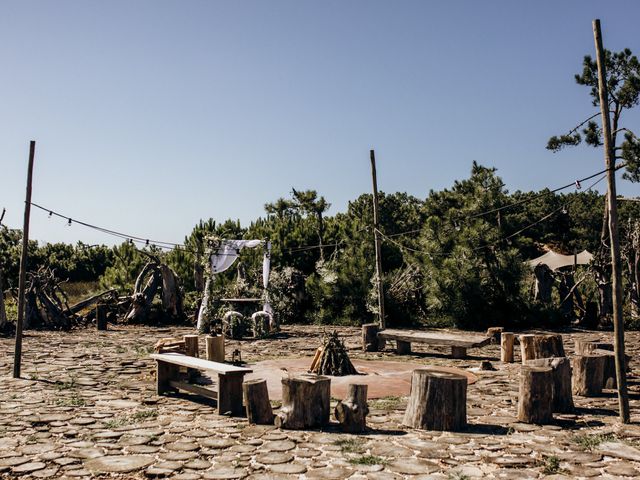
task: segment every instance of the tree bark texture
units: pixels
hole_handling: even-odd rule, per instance
[[[225,351],[224,334],[220,335],[214,336],[209,335],[205,337],[205,351],[207,360],[223,363],[225,360]]]
[[[502,332],[501,337],[501,361],[504,363],[514,363],[514,352],[515,334],[510,332]]]
[[[367,401],[367,395],[368,385],[364,384],[349,384],[348,394],[347,398],[342,401],[338,402],[334,412],[336,418],[340,424],[343,431],[351,433],[359,433],[365,431],[366,427],[366,417],[369,412]]]
[[[262,379],[256,379],[243,382],[243,390],[246,408],[247,418],[250,424],[265,424],[263,425],[273,424],[274,417],[269,398],[266,380]]]
[[[287,429],[303,429],[321,427],[327,425],[330,419],[330,378],[323,376],[308,374],[304,374],[293,377],[282,378],[282,406],[275,418],[275,427]]]
[[[443,431],[458,431],[466,427],[467,421],[466,412],[467,380],[465,376],[452,373],[435,372],[427,369],[415,369],[412,374],[411,391],[409,401],[405,413],[403,423],[410,427],[419,429]]]
[[[570,359],[566,357],[555,357],[553,358],[548,358],[529,360],[525,361],[527,366],[540,367],[551,367],[553,375],[553,413],[572,413],[575,409],[572,392],[572,371]]]
[[[555,335],[545,334],[539,335],[525,334],[519,336],[521,350],[522,364],[527,360],[542,358],[561,357],[565,356],[562,337],[561,335]]]
[[[595,396],[601,394],[604,381],[604,377],[605,357],[600,355],[577,355],[572,358],[573,376],[573,393],[582,396]]]
[[[553,419],[552,415],[553,411],[553,397],[554,381],[552,368],[548,367],[536,367],[524,365],[521,368],[517,417],[519,421],[527,423],[542,424],[550,423]]]

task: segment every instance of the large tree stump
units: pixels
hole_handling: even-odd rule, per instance
[[[365,431],[366,427],[366,417],[369,411],[367,403],[367,395],[368,385],[364,384],[349,384],[348,397],[342,401],[338,402],[334,412],[336,418],[341,425],[343,432],[356,433]]]
[[[582,396],[590,396],[599,395],[602,391],[604,380],[605,357],[600,355],[577,355],[572,358],[573,376],[573,393]]]
[[[437,372],[426,369],[415,369],[412,375],[410,398],[405,413],[403,423],[412,428],[443,431],[457,431],[463,429],[467,423],[466,410],[467,380],[465,376],[452,373]]]
[[[378,343],[377,334],[379,329],[378,324],[374,323],[367,324],[362,324],[362,343],[363,351],[368,352],[373,352],[378,350]]]
[[[553,358],[548,358],[529,360],[525,361],[527,366],[542,367],[551,367],[553,372],[553,413],[570,413],[574,411],[574,405],[572,393],[572,372],[570,359],[566,357],[555,357]]]
[[[107,305],[100,303],[96,305],[95,313],[96,315],[96,325],[98,331],[103,331],[107,330]]]
[[[519,336],[521,351],[522,363],[524,364],[526,360],[529,360],[541,358],[564,357],[565,355],[562,338],[560,334],[545,334],[539,335],[525,334]]]
[[[514,350],[515,334],[510,332],[501,332],[501,361],[504,363],[512,363],[514,360]]]
[[[553,404],[553,395],[554,381],[552,368],[548,367],[536,367],[524,365],[521,368],[517,417],[519,421],[527,423],[543,424],[552,422]]]
[[[224,333],[216,336],[209,335],[205,337],[205,349],[206,359],[212,361],[219,362],[221,363],[225,361],[225,352]]]
[[[275,424],[277,428],[294,429],[300,429],[320,427],[328,425],[330,417],[330,378],[325,376],[304,374],[293,377],[282,378],[282,407],[275,417]]]
[[[262,379],[244,381],[243,386],[244,400],[246,407],[247,418],[250,424],[272,424],[274,417],[269,398],[266,380]]]

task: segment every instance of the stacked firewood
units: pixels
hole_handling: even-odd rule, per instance
[[[345,346],[338,336],[337,332],[335,331],[330,334],[324,335],[322,346],[317,350],[310,368],[308,372],[323,375],[340,376],[353,375],[357,375],[358,373],[350,360]]]

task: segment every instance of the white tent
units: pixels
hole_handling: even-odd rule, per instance
[[[550,251],[541,256],[526,262],[531,268],[535,268],[538,264],[546,264],[552,271],[563,267],[575,265],[573,264],[584,265],[588,264],[593,260],[593,255],[586,250],[584,250],[576,255],[564,255],[556,252]]]

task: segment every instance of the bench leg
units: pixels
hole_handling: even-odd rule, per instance
[[[179,376],[179,368],[175,365],[158,360],[157,361],[157,394],[161,395],[167,392],[172,392],[175,390],[170,386],[169,382],[173,380],[177,380]]]
[[[399,340],[396,340],[396,353],[400,355],[405,354],[410,354],[411,352],[411,344],[412,343]]]
[[[242,385],[244,374],[238,375],[228,374],[226,375],[218,375],[218,413],[221,414],[231,413],[232,416],[241,416],[244,414]]]
[[[457,359],[465,359],[467,356],[467,349],[464,347],[451,346],[451,354],[452,358]]]

